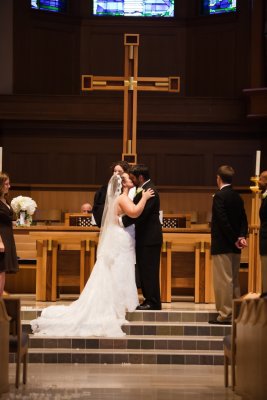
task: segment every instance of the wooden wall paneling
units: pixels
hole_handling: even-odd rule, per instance
[[[264,62],[264,29],[266,29],[266,1],[262,0],[258,0],[258,2],[253,3],[251,15],[251,26],[250,33],[251,37],[250,62],[250,85],[247,87],[256,88],[265,87],[266,83],[266,66]]]
[[[192,189],[188,192],[185,187],[183,190],[178,188],[174,191],[173,189],[168,190],[158,187],[159,191],[161,208],[165,214],[172,213],[197,212],[197,223],[203,224],[208,222],[210,218],[212,205],[212,196],[215,192],[216,188],[210,188],[209,191],[200,188]],[[73,188],[67,189],[68,188],[50,190],[46,189],[42,190],[33,188],[28,190],[15,188],[15,189],[11,187],[10,194],[10,200],[19,195],[32,197],[36,201],[37,205],[40,210],[48,210],[53,209],[61,210],[62,213],[67,212],[79,212],[81,204],[88,201],[93,204],[94,197],[96,189],[94,190],[89,188],[73,190]],[[244,203],[248,219],[250,222],[251,204],[251,193],[241,193]]]
[[[115,30],[111,29],[101,28],[103,29],[91,32],[90,39],[90,47],[87,54],[87,62],[93,66],[91,71],[86,72],[93,75],[112,76],[124,76],[124,40],[123,35]]]
[[[25,93],[62,94],[79,93],[79,45],[78,36],[64,27],[60,28],[56,25],[49,27],[33,27],[32,30],[30,46],[31,56],[29,61],[28,68],[31,78],[30,85],[25,88]]]
[[[56,161],[53,166],[54,174],[54,182],[70,183],[69,184],[77,182],[77,176],[79,183],[89,184],[87,182],[94,182],[96,174],[95,167],[96,169],[96,161],[97,155],[84,152],[86,153],[73,153],[72,149],[68,152],[61,152],[59,151],[56,157]]]
[[[0,3],[0,14],[2,17],[0,25],[0,60],[5,60],[0,63],[0,93],[11,94],[13,90],[13,22],[13,2],[6,0],[2,0]]]
[[[224,24],[216,25],[207,24],[206,26],[202,25],[195,27],[188,31],[187,64],[189,78],[186,90],[187,95],[200,96],[208,95],[213,96],[220,94],[220,96],[234,96],[234,88],[235,70],[232,68],[226,68],[225,61],[227,59],[227,64],[233,66],[235,58],[235,49],[236,47],[234,31],[232,27],[228,29]]]
[[[234,168],[235,172],[233,183],[238,182],[239,185],[250,185],[250,177],[254,175],[255,170],[251,166],[256,164],[254,164],[255,154],[240,154],[218,153],[213,155],[213,165],[215,172],[219,166],[224,165],[230,165]]]
[[[10,151],[9,158],[10,162],[7,163],[7,171],[10,171],[12,177],[11,178],[14,182],[29,183],[36,182],[43,183],[47,181],[47,175],[49,160],[47,152],[43,151],[32,152],[27,149],[16,150],[18,151]],[[12,163],[12,167],[8,166]]]
[[[3,167],[10,175],[12,182],[38,184],[42,183],[55,184],[106,184],[111,175],[110,166],[112,162],[121,159],[122,143],[121,132],[115,131],[115,139],[99,136],[99,131],[79,133],[70,132],[64,127],[58,129],[52,128],[44,132],[39,128],[29,135],[22,130],[26,137],[14,134],[9,130],[3,132],[1,143],[4,149],[3,154]],[[216,184],[215,180],[217,168],[223,164],[230,164],[236,169],[234,184],[238,186],[249,186],[255,167],[255,158],[256,150],[261,148],[261,142],[257,136],[243,140],[230,139],[227,134],[209,134],[209,139],[196,139],[196,135],[191,137],[179,139],[169,137],[160,139],[145,138],[146,132],[140,132],[138,138],[138,162],[147,164],[150,170],[152,178],[157,185],[190,186],[212,186]]]
[[[102,20],[89,17],[89,7],[86,15],[83,2],[79,0],[79,6],[70,7],[70,14],[42,13],[31,10],[29,0],[22,0],[14,3],[15,7],[14,17],[15,27],[15,88],[17,93],[79,94],[80,74],[89,68],[93,74],[118,74],[123,68],[123,46],[118,45],[126,31],[141,33],[140,62],[140,73],[150,76],[154,70],[156,75],[163,76],[179,72],[186,73],[185,93],[192,96],[207,95],[221,96],[223,95],[237,97],[240,93],[240,87],[244,87],[245,72],[238,73],[236,60],[249,53],[249,42],[246,35],[250,15],[248,7],[240,6],[238,14],[202,17],[198,2],[183,1],[179,7],[178,18],[174,19],[144,21],[136,19],[131,20],[117,19]]]
[[[23,0],[20,2],[14,2],[14,15],[15,27],[14,31],[15,67],[15,80],[14,93],[68,94],[79,93],[80,87],[79,70],[80,72],[80,40],[78,19],[73,18],[69,15],[39,12],[34,10],[30,10],[30,2]]]
[[[164,213],[176,213],[185,212],[196,211],[198,216],[198,223],[203,223],[207,222],[207,218],[208,214],[211,210],[212,200],[212,194],[215,192],[207,193],[202,193],[198,191],[197,193],[188,193],[184,192],[172,193],[165,192],[160,194],[161,207],[164,211]]]
[[[165,159],[165,163],[163,167],[165,174],[165,185],[171,185],[182,186],[187,185],[191,186],[193,185],[200,186],[204,184],[203,170],[204,156],[201,154],[166,154]]]
[[[243,98],[209,98],[184,97],[175,93],[140,93],[138,103],[138,130],[143,122],[144,130],[148,122],[158,133],[164,123],[165,129],[173,131],[174,126],[171,124],[175,124],[178,132],[184,131],[188,132],[201,131],[201,132],[220,131],[231,132],[258,133],[262,131],[262,127],[258,122],[248,123],[245,119],[245,103]],[[8,96],[0,95],[0,119],[4,121],[41,121],[44,125],[48,121],[63,121],[68,124],[73,122],[91,124],[97,123],[99,128],[111,129],[114,122],[122,123],[123,113],[123,103],[122,94],[110,92],[95,92],[84,95],[78,96],[54,96],[20,95]]]
[[[42,129],[40,137],[38,130],[36,136],[23,138],[16,136],[8,135],[3,139],[2,143],[4,150],[3,162],[4,168],[10,175],[12,182],[29,183],[79,184],[106,184],[111,175],[110,167],[113,162],[121,159],[122,145],[122,132],[120,139],[92,139],[84,137],[68,138],[60,138],[56,131],[54,137],[43,137]]]
[[[139,55],[139,76],[175,76],[179,75],[179,64],[180,58],[176,56],[181,50],[180,41],[182,37],[176,34],[177,30],[169,30],[162,31],[161,28],[158,32],[151,29],[151,31],[145,34],[140,36]],[[179,48],[179,52],[173,50]],[[164,63],[160,61],[164,59]]]
[[[95,191],[87,189],[74,191],[72,190],[57,190],[53,191],[45,190],[21,190],[17,189],[15,190],[11,188],[10,193],[10,199],[11,199],[20,195],[32,197],[37,203],[38,209],[43,210],[50,210],[52,209],[61,210],[62,213],[67,212],[80,212],[80,208],[83,203],[88,202],[92,205],[94,199]]]
[[[145,164],[148,168],[153,182],[158,184],[158,178],[157,173],[158,165],[157,154],[139,153],[137,156],[137,162],[141,164]]]

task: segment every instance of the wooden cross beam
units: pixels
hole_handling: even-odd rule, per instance
[[[123,131],[123,147],[122,160],[126,160],[130,163],[136,163],[137,161],[137,111],[137,95],[138,91],[152,91],[171,92],[176,93],[180,92],[180,77],[138,77],[138,58],[139,34],[124,34],[124,41],[125,50],[124,59],[124,77],[102,76],[82,75],[82,91],[102,90],[123,91],[124,95]]]

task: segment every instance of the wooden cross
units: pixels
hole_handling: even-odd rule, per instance
[[[180,77],[138,77],[138,58],[139,34],[124,34],[124,41],[125,50],[124,59],[124,77],[102,76],[82,75],[82,91],[103,90],[124,91],[123,133],[123,149],[122,160],[126,160],[130,163],[137,163],[136,143],[137,135],[136,136],[137,124],[137,95],[138,91],[152,91],[171,92],[178,93],[180,90]]]

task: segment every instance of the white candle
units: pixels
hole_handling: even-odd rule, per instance
[[[0,147],[0,172],[2,172],[2,149],[4,148]]]
[[[258,176],[260,175],[260,164],[261,152],[262,151],[258,150],[256,152],[256,160],[255,175]]]

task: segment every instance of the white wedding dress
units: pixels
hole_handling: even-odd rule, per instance
[[[126,311],[134,311],[138,304],[138,296],[135,281],[135,233],[133,225],[127,228],[121,228],[118,224],[117,219],[114,213],[117,208],[117,199],[121,189],[118,186],[109,198],[109,205],[104,215],[106,214],[104,226],[100,236],[96,263],[84,289],[78,299],[69,306],[51,306],[44,309],[40,317],[30,322],[34,335],[73,336],[95,336],[118,337],[123,336],[122,325],[128,322],[125,318]],[[111,178],[109,185],[113,183],[115,178]]]

